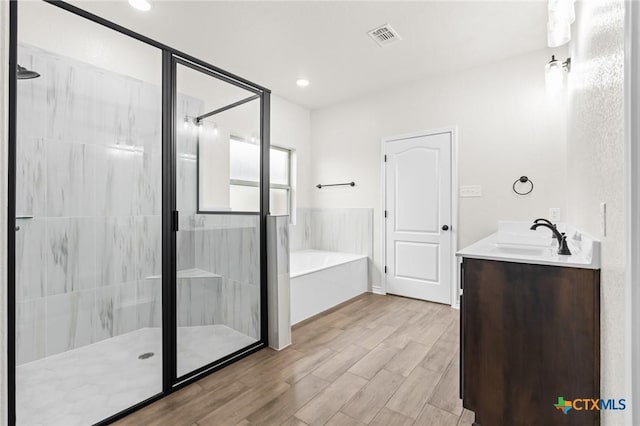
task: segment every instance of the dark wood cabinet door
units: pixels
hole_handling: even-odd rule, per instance
[[[565,415],[553,407],[560,396],[568,400],[580,398],[599,398],[600,383],[599,336],[599,271],[472,259],[464,259],[464,302],[462,343],[464,347],[462,361],[464,406],[476,412],[476,423],[485,426],[508,425],[599,425],[599,411],[571,411]]]

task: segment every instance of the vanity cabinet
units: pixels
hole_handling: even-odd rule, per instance
[[[599,411],[571,409],[565,414],[554,407],[560,396],[567,400],[600,398],[600,270],[528,264],[470,258],[463,258],[461,281],[463,292],[461,299],[461,393],[464,407],[475,412],[475,425],[490,426],[517,425],[599,425]]]

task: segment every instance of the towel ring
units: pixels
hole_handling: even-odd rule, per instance
[[[521,176],[520,178],[515,181],[514,182],[512,187],[514,192],[519,195],[523,195],[522,196],[530,194],[533,191],[534,187],[534,183],[526,176]],[[530,189],[526,192],[520,192],[516,189],[516,185],[520,182],[521,183],[530,183]]]

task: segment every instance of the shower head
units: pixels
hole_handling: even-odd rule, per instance
[[[34,71],[28,70],[27,68],[23,67],[18,64],[17,67],[17,79],[21,80],[24,79],[33,79],[41,76],[40,75],[40,74]]]

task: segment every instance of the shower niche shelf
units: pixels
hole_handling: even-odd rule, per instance
[[[222,276],[214,273],[197,268],[189,268],[191,269],[179,270],[177,272],[177,279],[209,279],[222,278]],[[144,278],[150,280],[158,280],[163,277],[160,275],[155,275]]]

